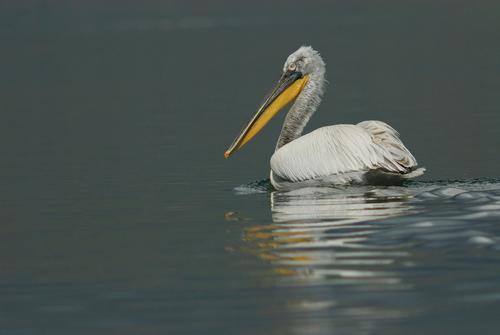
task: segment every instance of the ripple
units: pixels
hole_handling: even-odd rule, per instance
[[[500,261],[500,180],[480,180],[440,182],[414,182],[402,187],[379,187],[361,186],[337,188],[307,188],[284,192],[271,192],[268,180],[240,186],[237,190],[238,194],[269,193],[270,217],[268,222],[245,221],[242,227],[245,250],[271,266],[272,271],[262,276],[266,285],[309,289],[342,287],[342,291],[336,290],[335,303],[311,302],[310,309],[329,310],[336,315],[348,315],[354,318],[358,315],[371,314],[374,319],[404,318],[417,312],[415,295],[422,294],[460,296],[460,301],[477,303],[497,301],[496,295],[488,295],[500,291],[497,266]],[[367,292],[377,298],[373,301],[367,299]],[[436,305],[427,309],[442,309],[444,305]],[[384,299],[384,306],[380,306],[377,299]],[[311,297],[299,295],[306,302]],[[301,308],[299,303],[292,308]]]
[[[265,179],[263,180],[255,181],[250,183],[241,185],[234,188],[235,193],[238,195],[245,195],[271,192],[273,189],[269,179]]]

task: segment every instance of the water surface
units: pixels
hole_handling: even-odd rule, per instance
[[[0,192],[0,334],[257,334],[497,334],[500,307],[499,226],[500,69],[500,7],[494,2],[419,1],[255,2],[246,4],[224,1],[183,2],[0,1],[0,174],[2,182]],[[325,99],[306,131],[329,124],[379,119],[394,125],[427,173],[423,178],[404,187],[386,188],[360,187],[272,192],[264,180],[269,174],[269,160],[283,118],[282,114],[243,150],[225,161],[222,154],[279,75],[286,56],[302,44],[312,44],[325,58],[329,83]]]
[[[496,329],[495,320],[488,317],[493,314],[500,298],[500,287],[497,263],[500,259],[499,219],[500,215],[500,184],[495,180],[477,180],[464,182],[430,183],[412,183],[406,187],[386,187],[311,188],[270,194],[271,221],[261,223],[254,218],[239,217],[236,213],[227,213],[227,220],[239,220],[243,233],[241,251],[251,254],[269,264],[270,268],[258,276],[259,283],[264,287],[270,286],[284,291],[286,312],[293,322],[285,327],[284,333],[372,333],[381,331],[395,333],[415,330],[428,332],[453,331],[467,333],[479,329],[492,332]],[[460,330],[449,324],[453,320],[461,324]]]

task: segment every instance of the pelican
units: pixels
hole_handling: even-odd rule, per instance
[[[302,135],[305,126],[320,104],[326,82],[325,77],[326,66],[320,54],[310,46],[302,46],[288,57],[284,65],[281,78],[264,102],[224,154],[225,159],[247,143],[285,106],[295,101],[287,114],[273,154],[270,161],[271,170],[270,180],[274,188],[279,190],[310,186],[331,186],[353,184],[381,185],[400,185],[404,180],[422,175],[426,169],[417,167],[417,161],[400,139],[397,131],[383,121],[364,121],[355,125],[342,124],[323,127]]]

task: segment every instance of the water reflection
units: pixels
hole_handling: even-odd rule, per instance
[[[263,283],[285,291],[286,301],[285,309],[291,322],[287,326],[286,333],[297,334],[327,334],[356,329],[356,333],[369,333],[383,322],[401,319],[413,314],[413,310],[404,305],[403,301],[413,295],[413,284],[402,278],[403,270],[414,266],[409,249],[405,243],[384,243],[373,237],[401,223],[397,218],[414,214],[420,211],[410,189],[403,187],[377,188],[372,187],[351,187],[343,189],[321,188],[300,189],[288,192],[270,192],[270,205],[272,221],[266,224],[256,224],[251,219],[243,222],[243,236],[245,248],[271,266],[271,274],[261,276]],[[226,213],[226,219],[235,220],[234,213]]]
[[[392,322],[396,325],[446,311],[450,316],[460,312],[463,301],[479,305],[486,301],[497,301],[500,292],[496,265],[500,259],[500,229],[498,224],[500,215],[500,183],[496,180],[490,180],[437,183],[414,183],[405,187],[351,187],[343,189],[304,189],[287,192],[269,193],[271,216],[264,219],[240,218],[236,212],[226,212],[226,220],[239,220],[243,234],[243,250],[256,255],[271,271],[259,273],[255,278],[258,286],[267,292],[269,288],[284,300],[282,316],[288,320],[284,329],[268,333],[313,334],[347,333],[360,334],[378,333]]]
[[[266,260],[274,265],[274,272],[280,274],[279,284],[300,285],[332,284],[337,285],[363,285],[365,289],[372,285],[390,285],[401,286],[402,282],[395,272],[388,270],[388,266],[404,261],[408,253],[395,246],[374,245],[369,242],[369,236],[393,223],[387,223],[382,219],[415,213],[417,209],[407,200],[412,197],[405,188],[370,189],[365,187],[344,189],[305,189],[287,192],[271,192],[271,207],[273,223],[248,227],[244,231],[244,239],[259,257]]]

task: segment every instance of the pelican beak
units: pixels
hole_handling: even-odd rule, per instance
[[[265,101],[231,145],[224,153],[224,157],[227,158],[232,154],[243,146],[262,130],[265,125],[284,107],[292,101],[296,99],[307,83],[309,78],[308,75],[302,75],[302,73],[297,71],[287,71],[282,76],[277,84]]]

